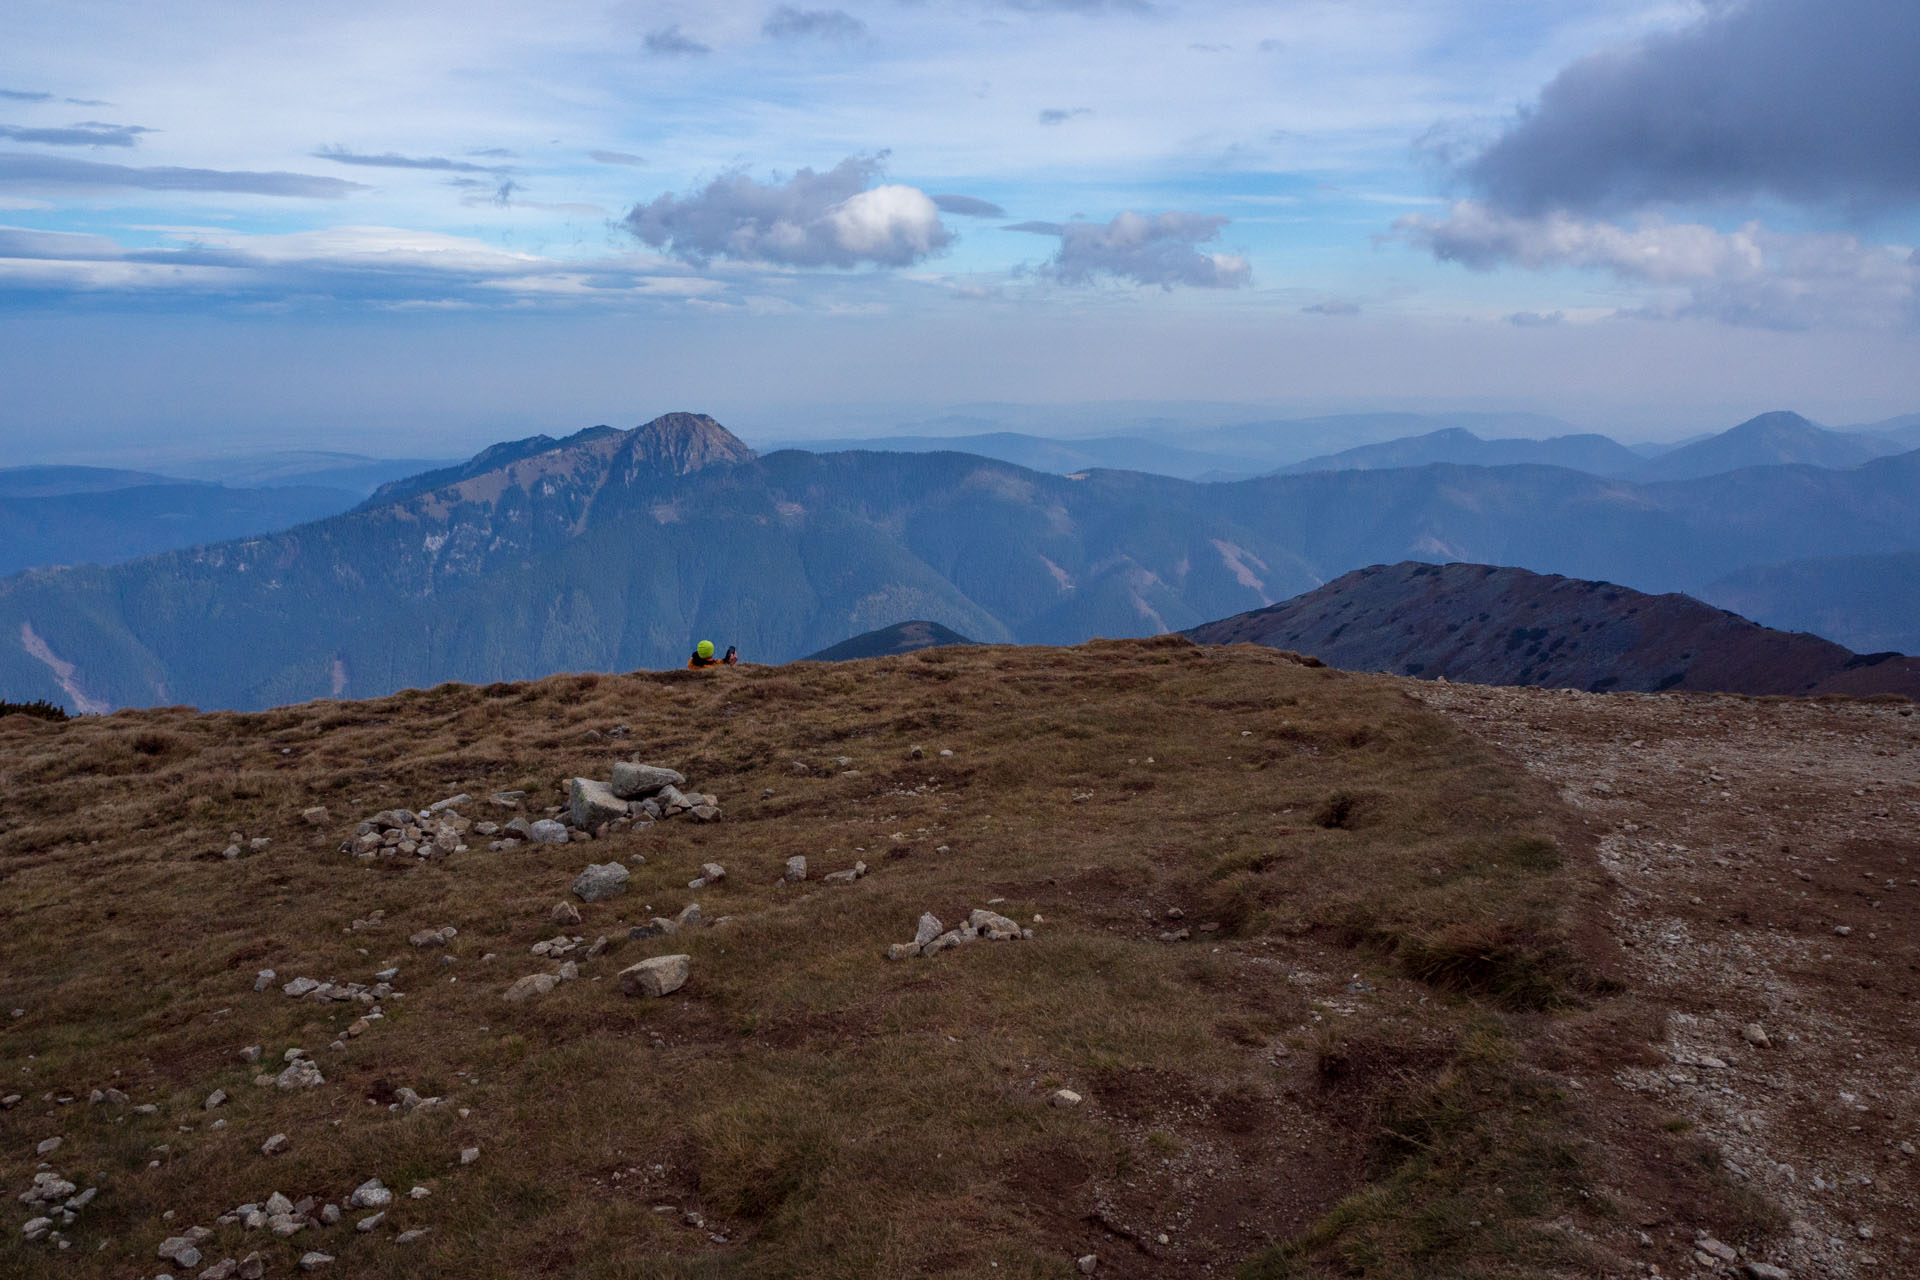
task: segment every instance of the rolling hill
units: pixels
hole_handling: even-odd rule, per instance
[[[1335,667],[1495,685],[1526,685],[1600,692],[1679,690],[1784,695],[1895,693],[1920,700],[1920,660],[1892,654],[1858,655],[1818,636],[1775,631],[1681,594],[1647,595],[1614,585],[1488,565],[1407,562],[1362,568],[1292,600],[1190,629],[1185,634],[1205,644],[1253,643],[1308,654]]]
[[[1552,465],[1604,476],[1629,475],[1646,466],[1646,458],[1602,434],[1579,434],[1540,439],[1483,439],[1466,429],[1452,428],[1421,435],[1360,447],[1299,462],[1283,469],[1284,473],[1295,474],[1317,471],[1366,470],[1445,463],[1482,466],[1525,465]]]
[[[1881,555],[1822,558],[1743,568],[1708,585],[1699,594],[1707,602],[1741,613],[1767,625],[1814,632],[1864,652],[1895,650],[1907,654],[1920,653],[1920,550]]]
[[[844,661],[902,654],[928,648],[955,645],[971,645],[975,642],[937,623],[921,620],[913,620],[862,634],[807,656],[805,661]]]

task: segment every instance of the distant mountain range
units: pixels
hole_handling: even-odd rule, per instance
[[[928,648],[956,645],[972,645],[976,642],[935,622],[923,620],[912,620],[867,632],[807,656],[806,661],[844,661],[896,655]]]
[[[1896,693],[1920,699],[1920,659],[1889,654],[1859,655],[1816,636],[1773,630],[1681,594],[1648,595],[1610,584],[1480,564],[1405,562],[1359,569],[1295,599],[1188,630],[1189,637],[1208,644],[1247,642],[1306,653],[1336,667],[1489,684],[1574,688],[1592,692],[1675,690],[1787,695]]]
[[[1299,462],[1282,469],[1283,473],[1296,474],[1319,471],[1370,470],[1448,463],[1480,466],[1553,465],[1605,476],[1629,475],[1647,463],[1644,456],[1602,434],[1574,434],[1542,439],[1483,439],[1464,429],[1451,428],[1422,435],[1373,444]]]
[[[28,572],[0,582],[0,698],[54,698],[73,708],[187,702],[207,707],[258,707],[318,696],[367,695],[449,679],[492,681],[566,670],[676,666],[698,635],[735,643],[754,661],[782,662],[910,617],[986,642],[1065,642],[1184,629],[1305,593],[1359,565],[1408,559],[1502,563],[1659,591],[1695,591],[1756,565],[1920,547],[1920,451],[1839,470],[1803,464],[1748,467],[1716,476],[1647,484],[1542,465],[1329,471],[1210,485],[1113,469],[1053,476],[962,453],[755,453],[708,417],[673,413],[630,431],[607,428],[501,444],[456,467],[393,485],[352,511],[281,532],[160,555],[113,567]]]
[[[1879,555],[1821,558],[1742,568],[1707,585],[1699,594],[1703,600],[1770,625],[1814,632],[1863,652],[1894,650],[1909,654],[1920,653],[1920,550]]]
[[[315,487],[237,489],[202,483],[191,483],[140,472],[82,467],[28,467],[0,470],[0,575],[36,566],[67,564],[112,564],[171,549],[266,533],[346,511],[358,498],[350,491]]]

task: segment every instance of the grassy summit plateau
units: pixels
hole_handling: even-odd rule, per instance
[[[259,1251],[273,1276],[318,1251],[336,1276],[1069,1276],[1091,1254],[1101,1275],[1606,1275],[1631,1244],[1638,1204],[1682,1205],[1728,1232],[1767,1223],[1678,1133],[1557,1083],[1566,1062],[1644,1056],[1659,1021],[1607,981],[1611,959],[1583,922],[1600,889],[1581,830],[1546,789],[1413,702],[1398,679],[1347,675],[1269,650],[1160,639],[1053,648],[942,648],[868,662],[443,686],[365,702],[316,702],[256,714],[132,711],[62,723],[0,719],[0,1095],[0,1184],[15,1197],[47,1168],[97,1195],[55,1241],[22,1238],[23,1206],[0,1233],[0,1273],[85,1276],[182,1275],[155,1250],[198,1225],[203,1266]],[[468,792],[468,818],[506,822],[488,794],[524,788],[530,818],[624,757],[678,768],[727,815],[559,845],[364,862],[340,850],[360,818]],[[320,1214],[375,1177],[397,1194],[373,1230],[361,1208],[283,1238],[220,1217],[279,1192]],[[883,956],[929,910],[950,926],[989,905],[1035,935],[892,963]],[[550,994],[508,1004],[509,983],[557,967],[528,948],[561,932],[611,944]],[[347,1038],[365,1006],[284,996],[295,976],[360,984],[397,965],[384,1016]],[[583,923],[560,930],[551,914],[585,865],[615,860],[633,872],[624,896],[578,905]],[[662,1000],[623,996],[616,972],[665,952],[691,955],[691,980]],[[293,1047],[308,1051],[326,1083],[292,1091],[254,1083]],[[627,929],[695,902],[713,924],[631,941]],[[234,832],[273,843],[236,861],[221,857]],[[453,925],[446,948],[410,946],[409,935]],[[871,871],[850,885],[819,881],[859,860]],[[695,893],[685,886],[710,861],[727,876]],[[809,859],[806,883],[779,883],[793,856]],[[402,1088],[446,1105],[405,1111]]]

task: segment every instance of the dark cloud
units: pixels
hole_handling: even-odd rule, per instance
[[[941,211],[962,216],[1000,218],[1006,217],[1006,211],[996,204],[979,198],[956,194],[938,194],[930,197]]]
[[[21,91],[8,89],[0,89],[0,99],[30,102],[37,102],[50,101],[54,95],[46,92]]]
[[[1920,203],[1920,6],[1911,0],[1751,0],[1710,5],[1706,16],[1689,26],[1585,58],[1562,71],[1496,141],[1463,166],[1463,175],[1488,201],[1508,211],[1535,214],[1554,209],[1605,214],[1664,203],[1774,197],[1801,204],[1879,207]]]
[[[499,147],[471,149],[467,154],[484,158],[501,159],[518,159],[518,153],[510,149]]]
[[[648,53],[657,56],[702,56],[712,52],[710,47],[689,37],[682,32],[678,24],[648,32],[642,43]]]
[[[1196,246],[1215,240],[1229,220],[1223,216],[1171,211],[1148,217],[1128,211],[1103,224],[1080,221],[1064,223],[1024,222],[1005,229],[1059,237],[1060,245],[1054,257],[1041,267],[1041,273],[1064,284],[1088,284],[1103,276],[1171,289],[1175,284],[1204,288],[1239,288],[1251,282],[1250,264],[1238,255],[1201,252]]]
[[[330,177],[283,172],[222,171],[174,167],[143,168],[21,153],[0,153],[0,190],[24,191],[134,189],[240,193],[282,197],[337,199],[368,188],[361,184]]]
[[[20,142],[62,146],[113,146],[130,147],[136,144],[139,135],[152,130],[140,126],[118,125],[88,121],[65,127],[29,127],[0,125],[0,138]]]
[[[1044,126],[1055,126],[1079,116],[1091,114],[1091,109],[1084,107],[1074,108],[1051,108],[1042,110],[1038,115],[1038,123]]]
[[[867,35],[866,23],[839,9],[805,10],[782,4],[774,10],[763,23],[762,34],[770,38],[781,40],[819,39],[849,41],[858,41]]]
[[[1306,306],[1301,308],[1302,313],[1334,317],[1342,317],[1361,314],[1361,308],[1358,304],[1344,300],[1328,300]]]
[[[312,153],[313,157],[349,165],[449,172],[498,174],[506,171],[506,167],[482,165],[435,156],[421,157],[410,157],[391,152],[377,155],[357,153],[340,146],[322,147]]]
[[[702,265],[716,257],[793,266],[910,265],[946,247],[954,237],[940,222],[936,202],[914,187],[876,183],[883,157],[850,157],[823,174],[803,168],[784,181],[758,182],[741,170],[725,174],[697,193],[682,197],[666,194],[630,210],[624,224],[637,238],[682,260]]]
[[[602,164],[636,166],[644,163],[643,157],[629,153],[607,150],[593,150],[587,153],[591,159]]]

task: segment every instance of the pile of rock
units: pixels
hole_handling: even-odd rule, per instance
[[[676,934],[682,929],[706,923],[698,903],[687,905],[675,918],[654,917],[647,924],[630,927],[628,934],[628,939],[636,941]]]
[[[220,856],[229,861],[236,861],[244,856],[265,851],[272,843],[271,839],[264,837],[249,838],[239,832],[232,832],[229,837],[230,843],[222,852]]]
[[[316,1002],[355,1002],[369,1007],[391,996],[393,991],[390,980],[377,980],[370,985],[356,982],[340,983],[300,976],[282,985],[282,991],[289,998],[310,1000]],[[271,971],[261,971],[267,984],[271,984],[274,976]],[[262,989],[261,978],[256,978],[256,990]]]
[[[899,960],[920,956],[930,956],[980,940],[1020,940],[1033,938],[1032,930],[1023,928],[1009,918],[984,909],[975,909],[970,914],[966,923],[954,929],[946,929],[932,913],[924,913],[920,918],[914,942],[890,944],[886,954],[889,960]]]
[[[719,821],[722,816],[718,797],[703,793],[681,791],[687,781],[684,775],[670,768],[631,761],[615,762],[608,782],[578,777],[571,780],[568,814],[574,829],[594,833],[624,819],[631,824],[650,823],[684,815],[697,822]]]
[[[380,812],[357,824],[354,839],[343,848],[361,859],[385,858],[400,855],[429,860],[467,851],[464,837],[474,824],[457,811],[457,807],[471,803],[471,797],[463,794],[437,802],[423,810],[392,809]]]
[[[578,975],[578,967],[574,961],[569,960],[561,964],[556,972],[530,974],[513,982],[502,995],[507,1002],[519,1002],[533,997],[546,995],[562,983],[574,980]]]
[[[97,1197],[98,1187],[90,1187],[81,1192],[73,1182],[50,1170],[42,1170],[34,1175],[32,1186],[17,1198],[36,1215],[24,1224],[23,1235],[30,1242],[45,1240],[60,1245],[60,1227],[73,1225],[79,1212]]]

